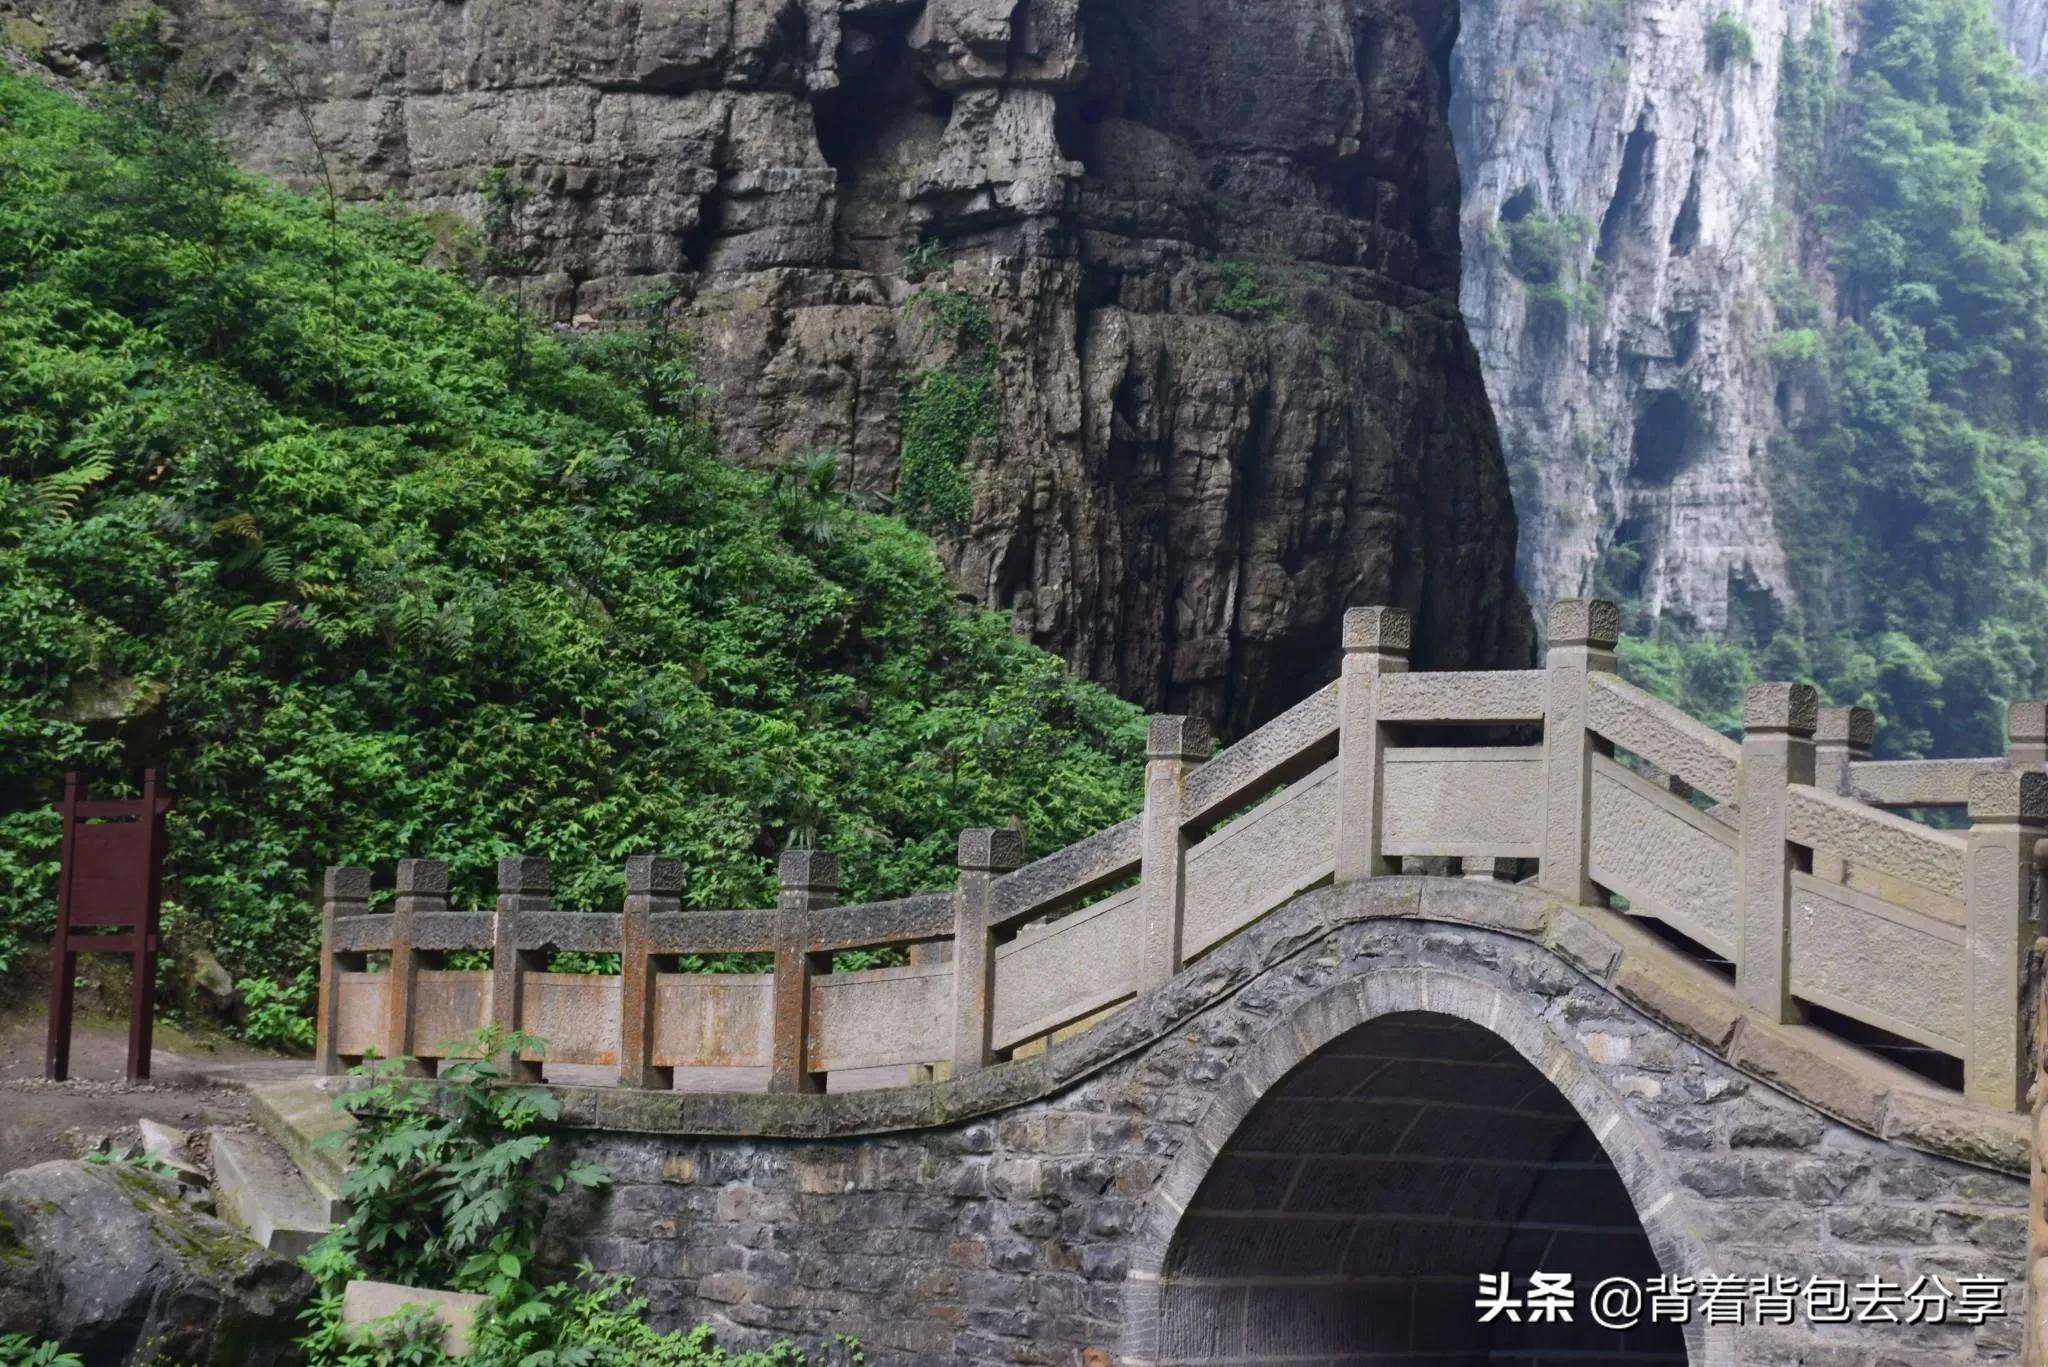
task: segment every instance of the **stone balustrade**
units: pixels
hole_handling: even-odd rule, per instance
[[[406,1058],[426,1072],[488,1022],[543,1038],[546,1049],[507,1062],[528,1077],[547,1065],[615,1067],[625,1087],[697,1086],[708,1069],[793,1094],[971,1072],[1098,1020],[1310,888],[1405,871],[1533,880],[1559,900],[1626,910],[1693,953],[1701,975],[1732,971],[1740,998],[1770,1019],[1797,1023],[1812,1009],[1959,1060],[1968,1099],[2012,1111],[2032,1078],[2021,1005],[2033,939],[2036,844],[2048,835],[2048,706],[2014,702],[2005,757],[1905,762],[1871,761],[1872,716],[1860,708],[1822,708],[1810,686],[1766,683],[1748,691],[1743,739],[1734,741],[1617,678],[1618,609],[1594,599],[1554,606],[1543,670],[1420,674],[1408,670],[1410,619],[1394,608],[1355,609],[1346,616],[1340,679],[1220,754],[1195,719],[1156,717],[1149,728],[1144,814],[1026,865],[1015,831],[963,832],[955,888],[871,905],[837,906],[838,861],[823,850],[785,853],[774,909],[683,910],[678,861],[649,856],[627,860],[624,909],[614,915],[557,910],[544,860],[503,859],[494,912],[450,911],[445,865],[401,861],[388,911],[372,912],[370,871],[336,867],[325,874],[318,1050],[329,1073],[371,1054]],[[772,972],[715,975],[675,972],[677,955],[762,954]],[[907,966],[833,973],[833,953],[885,945],[913,949]],[[551,950],[619,954],[613,976],[546,972]],[[1966,809],[1968,830],[1940,829],[1900,813],[1939,806]],[[490,969],[447,968],[449,952],[487,950]]]

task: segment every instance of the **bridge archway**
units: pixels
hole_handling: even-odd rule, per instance
[[[1396,969],[1327,991],[1269,1031],[1245,1065],[1223,1081],[1190,1146],[1169,1173],[1126,1292],[1126,1360],[1166,1365],[1415,1360],[1454,1363],[1572,1360],[1577,1352],[1616,1362],[1671,1363],[1723,1361],[1725,1330],[1661,1325],[1620,1333],[1589,1323],[1584,1293],[1602,1278],[1696,1274],[1697,1245],[1681,1222],[1658,1155],[1591,1071],[1534,1015],[1493,987],[1441,969]],[[1474,1303],[1480,1272],[1511,1272],[1518,1297],[1532,1271],[1571,1273],[1579,1295],[1573,1324],[1479,1323]]]

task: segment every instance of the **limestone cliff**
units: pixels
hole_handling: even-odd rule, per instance
[[[1716,631],[1764,594],[1784,602],[1793,596],[1768,480],[1771,439],[1801,421],[1800,396],[1771,362],[1774,276],[1794,272],[1824,294],[1830,287],[1811,250],[1808,226],[1783,216],[1777,188],[1798,170],[1779,103],[1785,45],[1812,43],[1818,61],[1844,67],[1857,37],[1858,0],[1467,0],[1453,67],[1452,123],[1463,177],[1464,311],[1482,358],[1516,489],[1523,585],[1534,602],[1605,587],[1640,599],[1652,613],[1679,612]],[[2048,0],[1990,0],[2012,50],[2035,72],[2048,68]]]
[[[1301,696],[1307,675],[1327,674],[1344,606],[1389,601],[1418,611],[1418,664],[1448,667],[1520,662],[1528,648],[1527,610],[1512,581],[1515,520],[1478,362],[1458,313],[1457,171],[1443,111],[1452,6],[1396,0],[656,0],[629,6],[548,0],[178,0],[176,37],[188,64],[224,97],[232,143],[256,167],[478,220],[497,208],[535,272],[525,291],[565,324],[652,283],[675,287],[687,304],[730,458],[768,467],[809,449],[834,451],[842,484],[882,502],[897,495],[909,388],[960,361],[959,328],[934,325],[934,295],[951,321],[986,319],[987,412],[963,414],[965,504],[938,536],[964,598],[1014,611],[1019,629],[1131,698],[1245,727]],[[88,36],[115,6],[74,0],[57,27]]]

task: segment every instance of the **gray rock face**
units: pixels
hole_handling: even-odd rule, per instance
[[[226,95],[233,143],[252,165],[477,221],[492,167],[523,193],[517,225],[538,266],[527,293],[564,323],[652,284],[677,287],[688,302],[729,458],[766,467],[811,447],[835,450],[845,485],[884,498],[896,493],[904,383],[949,359],[913,294],[944,287],[983,301],[997,346],[992,422],[965,461],[973,511],[940,540],[963,596],[1014,612],[1019,629],[1126,695],[1244,727],[1299,697],[1304,673],[1328,672],[1343,607],[1384,601],[1418,612],[1418,665],[1452,667],[1523,662],[1530,635],[1512,577],[1514,519],[1478,365],[1458,315],[1457,173],[1441,109],[1453,6],[1389,0],[656,0],[634,6],[431,0],[190,0],[175,6],[187,59]],[[920,239],[941,243],[948,258],[920,285],[903,261]],[[112,5],[75,0],[66,27],[91,29]],[[1217,307],[1233,280],[1252,285],[1246,308]]]
[[[1482,358],[1515,485],[1523,587],[1537,604],[1590,591],[1601,555],[1620,545],[1609,586],[1639,596],[1653,612],[1679,611],[1716,630],[1747,594],[1793,598],[1769,489],[1770,440],[1803,420],[1795,393],[1782,408],[1770,353],[1774,308],[1767,286],[1779,271],[1805,272],[1825,297],[1830,284],[1812,262],[1803,225],[1774,223],[1774,193],[1787,152],[1778,107],[1783,46],[1806,38],[1819,11],[1829,10],[1839,60],[1854,49],[1859,5],[1795,0],[1466,0],[1453,65],[1452,123],[1463,179],[1464,311]],[[2048,70],[2048,0],[1990,0],[2008,44],[2031,71]],[[1517,262],[1512,219],[1561,223],[1564,265],[1554,283],[1527,253]],[[1721,52],[1712,35],[1724,18],[1748,36],[1750,55]]]
[[[0,1175],[0,1324],[31,1337],[57,1340],[92,1364],[167,1362],[233,1363],[255,1367],[289,1359],[298,1312],[312,1296],[311,1280],[293,1264],[267,1254],[238,1232],[180,1202],[175,1185],[132,1167],[54,1161]]]

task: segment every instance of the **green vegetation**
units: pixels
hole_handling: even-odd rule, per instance
[[[2048,94],[2024,77],[1995,34],[1983,0],[1874,0],[1864,8],[1861,46],[1847,87],[1831,98],[1820,83],[1833,61],[1823,19],[1787,63],[1799,78],[1781,108],[1795,152],[1786,193],[1818,228],[1838,302],[1832,315],[1789,270],[1772,287],[1780,331],[1772,351],[1790,380],[1810,387],[1826,422],[1781,441],[1774,453],[1777,507],[1804,615],[1778,614],[1762,596],[1738,603],[1728,636],[1748,657],[1748,670],[1682,623],[1666,622],[1629,663],[1636,678],[1709,711],[1742,677],[1809,678],[1835,701],[1870,705],[1880,717],[1879,745],[1884,754],[1988,754],[2003,750],[2003,702],[2048,689]],[[1800,157],[1834,148],[1819,176],[1799,176]]]
[[[1825,4],[1816,13],[1805,35],[1796,41],[1788,39],[1781,49],[1777,116],[1780,132],[1780,172],[1788,186],[1809,185],[1820,165],[1829,120],[1836,100],[1836,65],[1832,20]]]
[[[919,281],[944,270],[950,260],[944,244],[935,239],[921,238],[904,255],[902,267],[904,277],[912,281]]]
[[[595,1164],[557,1164],[537,1127],[559,1117],[559,1103],[546,1088],[513,1086],[492,1059],[543,1042],[487,1028],[466,1041],[467,1060],[450,1062],[436,1081],[407,1079],[402,1061],[380,1061],[353,1070],[363,1085],[335,1100],[354,1119],[352,1162],[341,1193],[350,1203],[350,1217],[309,1253],[303,1262],[318,1284],[319,1296],[302,1315],[307,1331],[298,1342],[312,1367],[442,1367],[439,1326],[422,1314],[404,1313],[368,1326],[346,1326],[340,1320],[341,1296],[348,1280],[367,1277],[426,1289],[453,1289],[488,1297],[474,1325],[466,1367],[795,1367],[862,1361],[858,1343],[841,1336],[814,1359],[785,1343],[763,1353],[726,1354],[705,1327],[665,1334],[652,1330],[628,1279],[598,1277],[586,1266],[570,1279],[547,1279],[535,1263],[546,1208],[566,1191],[604,1187],[609,1176]]]
[[[1286,317],[1290,311],[1286,298],[1270,290],[1259,267],[1250,262],[1237,259],[1225,259],[1215,263],[1206,306],[1212,312],[1243,321],[1256,321]]]
[[[1591,235],[1591,225],[1576,216],[1553,218],[1536,209],[1514,217],[1497,220],[1493,237],[1494,245],[1505,253],[1512,272],[1530,286],[1543,286],[1558,283],[1568,272],[1568,267],[1577,262]]]
[[[949,363],[909,378],[903,385],[897,509],[912,526],[927,530],[961,526],[972,512],[971,488],[964,468],[977,443],[993,434],[996,420],[992,321],[983,300],[958,289],[927,289],[914,296],[912,307],[920,311],[926,340],[942,342],[955,353]]]
[[[1747,26],[1736,16],[1724,13],[1714,18],[1706,29],[1706,46],[1710,68],[1716,71],[1724,70],[1731,64],[1747,65],[1754,61],[1754,39]]]
[[[47,934],[57,849],[49,804],[67,767],[110,779],[159,763],[178,798],[171,829],[173,895],[231,973],[293,992],[318,940],[307,892],[323,864],[449,860],[458,906],[484,902],[494,859],[514,851],[550,856],[565,906],[616,905],[623,855],[654,850],[683,858],[691,906],[772,905],[774,855],[793,841],[839,851],[849,900],[949,885],[956,830],[1022,820],[1034,853],[1056,847],[1134,810],[1143,717],[1012,636],[999,616],[958,612],[928,540],[834,495],[815,454],[776,477],[719,463],[684,339],[659,297],[620,327],[560,338],[534,327],[467,278],[418,263],[446,259],[447,223],[293,195],[227,166],[200,110],[168,81],[142,24],[115,51],[127,80],[89,108],[20,76],[0,74],[0,966]]]
[[[0,1334],[0,1367],[83,1367],[82,1359],[77,1354],[65,1351],[55,1342],[31,1339],[19,1333]]]

